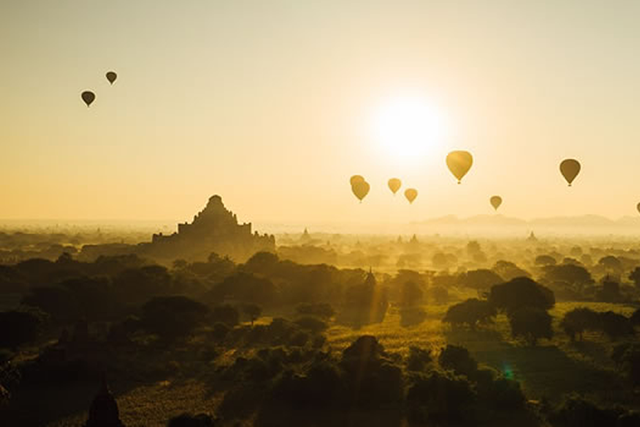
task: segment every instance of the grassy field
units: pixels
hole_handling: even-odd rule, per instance
[[[609,356],[613,343],[601,334],[587,334],[582,343],[572,343],[560,329],[558,324],[563,314],[578,306],[586,306],[598,311],[612,310],[629,316],[635,308],[603,303],[559,303],[553,309],[555,336],[552,340],[542,340],[536,348],[511,339],[507,319],[500,315],[494,325],[477,331],[454,330],[440,321],[448,306],[425,306],[428,316],[424,323],[411,327],[401,327],[399,310],[391,306],[383,323],[371,325],[356,329],[333,323],[327,332],[329,348],[337,353],[346,347],[359,336],[365,334],[376,335],[388,352],[406,355],[410,346],[414,345],[432,349],[436,354],[447,342],[467,347],[479,362],[489,366],[520,382],[528,398],[537,400],[545,398],[553,402],[574,391],[587,395],[602,403],[617,404],[640,408],[640,398],[615,371]],[[189,358],[189,354],[176,354],[176,359],[183,368],[179,375],[155,382],[115,384],[113,388],[118,400],[122,420],[129,426],[163,426],[169,418],[183,412],[215,412],[224,394],[223,388],[205,382],[198,375],[198,371],[206,371],[206,365],[182,362]],[[95,387],[88,386],[66,391],[65,399],[75,400],[78,404],[72,412],[62,415],[57,422],[48,424],[53,427],[76,426],[84,421]],[[229,361],[242,352],[230,351],[235,354],[223,354],[217,361]],[[260,322],[268,322],[270,318],[262,318]]]

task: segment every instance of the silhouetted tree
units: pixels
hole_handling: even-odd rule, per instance
[[[406,366],[409,371],[423,371],[427,365],[432,361],[432,356],[430,350],[414,346],[409,346],[409,354],[406,361]]]
[[[45,317],[43,313],[30,312],[26,311],[9,311],[7,312],[0,312],[0,348],[10,348],[14,349],[22,345],[34,342],[42,331],[45,321]]]
[[[145,303],[142,309],[142,314],[141,321],[145,329],[150,332],[158,334],[162,338],[168,341],[184,338],[191,334],[194,329],[199,326],[205,324],[210,310],[204,305],[200,303],[183,296],[171,296],[169,297],[156,297]]]
[[[508,313],[510,313],[525,307],[530,307],[539,308],[545,310],[552,308],[555,303],[553,292],[549,289],[537,283],[531,279],[522,277],[523,278],[517,278],[503,284],[493,286],[490,291],[489,302],[499,309],[504,310]]]
[[[530,277],[530,273],[522,269],[512,262],[503,260],[498,260],[495,264],[492,269],[494,272],[507,281],[512,280],[519,277]]]
[[[239,323],[240,317],[238,310],[234,307],[230,305],[220,305],[212,308],[210,316],[211,320],[215,323],[219,322],[231,327],[235,326]]]
[[[572,310],[566,313],[563,318],[560,325],[568,336],[569,335],[572,341],[575,340],[576,334],[580,340],[582,340],[584,331],[589,330],[598,330],[600,326],[600,319],[598,314],[589,308],[581,307]]]
[[[542,267],[550,266],[554,265],[558,262],[557,261],[553,256],[549,255],[540,255],[536,257],[534,262],[537,266]]]
[[[473,298],[460,303],[453,305],[449,307],[442,321],[457,326],[466,325],[473,329],[480,325],[492,322],[497,313],[495,307],[487,301],[484,301]]]
[[[424,297],[424,292],[421,286],[417,283],[413,281],[406,281],[401,285],[400,290],[400,294],[399,301],[400,305],[407,307],[410,306],[419,305],[422,301]]]
[[[297,313],[301,315],[309,315],[318,317],[326,319],[329,319],[335,315],[335,311],[331,305],[327,303],[307,303],[305,304],[301,304],[296,307]]]
[[[630,336],[634,334],[633,326],[628,318],[612,311],[598,313],[600,326],[602,328],[602,332],[611,339],[615,339],[626,336]]]
[[[633,281],[636,287],[636,288],[640,289],[640,267],[636,267],[629,275],[628,278]]]
[[[411,422],[428,425],[433,423],[435,425],[455,425],[460,420],[469,415],[468,409],[474,401],[476,396],[471,384],[466,378],[432,370],[429,374],[415,377],[413,383],[408,389],[406,398],[408,409],[408,417]]]
[[[452,370],[460,375],[464,375],[470,378],[474,376],[478,369],[477,361],[472,357],[467,349],[463,347],[450,344],[449,343],[441,352],[439,356],[438,361],[441,367]]]
[[[460,283],[464,286],[478,290],[488,290],[493,286],[504,282],[504,280],[492,270],[484,269],[478,269],[469,271],[461,275],[460,279]]]
[[[511,329],[511,333],[514,338],[523,337],[530,345],[535,346],[540,338],[544,338],[551,339],[553,335],[552,322],[552,316],[544,309],[537,307],[526,307],[526,306],[509,313],[509,321]]]
[[[258,319],[261,315],[262,311],[261,307],[255,304],[246,304],[242,306],[242,311],[249,317],[252,327],[254,322],[254,321]]]

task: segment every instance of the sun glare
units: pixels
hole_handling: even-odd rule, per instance
[[[447,125],[444,115],[432,104],[427,99],[417,96],[403,96],[393,98],[381,103],[373,117],[372,129],[373,137],[380,147],[383,155],[392,157],[404,163],[414,160],[433,153],[442,145],[447,133]]]

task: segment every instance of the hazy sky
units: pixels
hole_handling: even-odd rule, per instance
[[[640,25],[640,2],[630,0],[494,1],[200,0],[1,0],[0,5],[0,218],[189,219],[216,192],[241,220],[309,222],[405,221],[450,214],[465,216],[492,212],[488,199],[495,193],[503,196],[502,214],[527,218],[591,213],[615,217],[634,214],[640,198]],[[448,124],[444,137],[425,141],[421,155],[397,159],[371,136],[377,112],[398,95],[425,100]],[[443,160],[450,149],[472,150],[476,163],[461,185],[456,185]],[[580,159],[584,169],[572,188],[565,186],[557,167],[565,156]],[[401,195],[392,198],[385,181],[395,175],[420,192],[411,207]],[[361,205],[350,192],[349,176],[362,173],[373,189]],[[89,110],[79,98],[86,88],[98,95]],[[103,75],[113,69],[120,76],[111,88]]]

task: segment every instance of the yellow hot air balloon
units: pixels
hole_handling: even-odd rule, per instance
[[[95,95],[93,92],[89,91],[83,91],[81,95],[82,100],[84,101],[88,108],[91,104],[92,104],[95,99]]]
[[[356,181],[352,186],[352,190],[353,194],[360,200],[360,203],[368,193],[370,189],[370,186],[366,181],[362,180],[364,181]]]
[[[637,209],[640,214],[640,203],[638,203],[637,208]]]
[[[401,185],[401,180],[397,178],[391,178],[393,179],[389,179],[388,184],[389,189],[391,190],[394,195],[395,195],[398,190],[400,189]]]
[[[411,205],[416,198],[418,194],[418,192],[417,190],[413,188],[408,188],[410,189],[405,190],[405,196]]]
[[[502,203],[502,198],[499,196],[493,196],[490,198],[490,202],[494,209],[497,211],[497,210],[500,206]]]
[[[106,77],[109,82],[111,85],[115,82],[117,78],[117,74],[115,72],[111,71],[110,71],[106,73]]]
[[[360,175],[353,175],[350,179],[350,184],[353,186],[356,182],[360,182],[365,181],[364,177],[363,177]]]
[[[577,160],[573,159],[564,159],[560,165],[560,169],[561,173],[565,179],[568,183],[568,187],[572,185],[572,183],[579,173],[581,169],[581,165]]]
[[[465,176],[470,169],[473,163],[473,158],[470,152],[464,151],[452,151],[447,155],[446,162],[448,167],[451,172],[457,179],[459,184],[461,183],[461,179]]]

